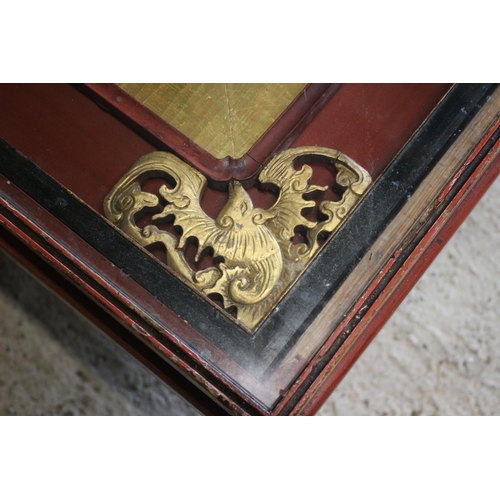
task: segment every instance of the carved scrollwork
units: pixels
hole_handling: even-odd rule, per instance
[[[260,185],[272,185],[279,191],[276,202],[267,210],[254,207],[252,200],[241,184],[235,179],[228,184],[229,196],[225,205],[214,220],[201,208],[201,199],[208,180],[198,171],[170,153],[154,152],[140,158],[107,196],[104,203],[105,214],[108,219],[144,247],[160,244],[164,247],[167,265],[192,286],[207,296],[214,294],[222,298],[224,308],[235,310],[237,320],[252,333],[320,249],[320,234],[333,234],[372,182],[369,174],[352,160],[338,151],[320,147],[301,147],[284,151],[274,157],[259,175]],[[303,216],[303,211],[315,206],[317,202],[303,197],[326,191],[329,187],[310,184],[313,171],[307,163],[297,168],[296,162],[310,159],[328,163],[336,172],[336,183],[344,190],[339,201],[324,200],[318,205],[322,220],[313,221]],[[213,253],[215,265],[195,272],[186,259],[185,249],[188,238],[196,238],[198,246],[195,262],[207,248]],[[159,188],[158,195],[142,190],[142,183],[149,178],[165,179],[165,183]],[[173,218],[175,226],[182,228],[181,236],[155,226]],[[135,219],[148,212],[153,212],[151,223],[141,229]],[[305,230],[305,242],[293,243],[297,227]]]

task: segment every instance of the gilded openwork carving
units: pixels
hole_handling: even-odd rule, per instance
[[[228,184],[228,200],[215,219],[206,214],[201,205],[201,198],[207,184],[205,176],[172,154],[161,152],[154,152],[140,158],[107,196],[104,203],[105,216],[144,247],[162,246],[166,253],[166,264],[190,285],[206,295],[221,298],[224,308],[234,312],[237,320],[251,333],[274,307],[320,249],[325,234],[332,234],[355,205],[371,183],[370,175],[352,160],[338,151],[320,147],[301,147],[284,151],[273,158],[262,170],[258,179],[262,186],[270,186],[278,192],[276,202],[268,209],[256,208],[240,182],[233,180]],[[310,184],[313,169],[305,163],[296,168],[296,162],[310,159],[328,164],[336,171],[336,183],[343,192],[338,201],[323,200],[319,204],[320,219],[313,221],[305,217],[304,212],[318,203],[311,198],[329,188]],[[186,258],[185,252],[187,240],[197,240],[196,262],[205,251],[212,252],[214,265],[195,271]],[[164,180],[156,195],[143,189],[143,183],[152,177]],[[173,220],[173,225],[182,230],[181,234],[159,228],[160,223]],[[149,212],[153,212],[150,223],[143,227],[138,226],[139,220]],[[303,232],[302,242],[293,242],[298,228]]]

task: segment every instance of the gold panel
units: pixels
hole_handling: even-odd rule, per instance
[[[122,89],[218,159],[228,156],[240,159],[272,124],[302,90],[306,84],[129,84],[118,84]]]
[[[259,177],[260,185],[274,185],[279,191],[276,203],[266,210],[254,206],[248,194],[237,180],[230,181],[228,188],[229,194],[227,202],[215,219],[206,214],[201,206],[201,199],[208,180],[198,171],[170,153],[154,152],[140,158],[105,198],[104,209],[107,218],[145,247],[164,246],[168,266],[191,286],[207,296],[216,295],[222,298],[224,309],[235,310],[237,321],[249,331],[253,332],[304,270],[320,249],[320,235],[333,234],[360,199],[371,183],[370,175],[351,159],[335,150],[314,146],[286,150],[276,156],[264,167]],[[304,163],[299,170],[294,166],[299,159],[319,159],[337,171],[335,182],[342,194],[338,201],[323,200],[319,204],[322,220],[310,221],[303,216],[304,211],[317,205],[310,197],[316,198],[330,187],[310,184],[313,168]],[[195,272],[184,256],[188,239],[194,239],[199,243],[195,262],[206,249],[213,251],[214,265]],[[172,187],[162,183],[158,195],[142,190],[142,181],[154,178],[168,181]],[[156,225],[169,220],[182,229],[181,235],[164,230]],[[147,212],[153,212],[151,223],[140,229],[136,222]],[[294,242],[295,228],[303,228],[306,232],[304,242]]]

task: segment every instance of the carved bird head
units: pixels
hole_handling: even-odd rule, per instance
[[[250,227],[254,225],[260,225],[275,215],[259,208],[254,208],[252,201],[240,182],[233,180],[229,185],[229,198],[225,205],[218,215],[216,221],[219,226],[227,229],[231,228],[235,230],[242,230]]]

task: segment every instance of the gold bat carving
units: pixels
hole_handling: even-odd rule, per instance
[[[319,234],[333,234],[346,216],[352,210],[371,183],[370,175],[352,160],[338,151],[320,147],[301,147],[283,151],[272,159],[259,175],[260,185],[272,185],[280,192],[273,206],[266,210],[254,207],[249,195],[237,180],[230,181],[228,188],[228,200],[215,219],[205,213],[200,202],[208,180],[198,171],[170,153],[154,152],[141,157],[105,198],[104,211],[108,219],[144,247],[161,244],[165,248],[167,265],[185,281],[206,296],[217,294],[222,298],[224,308],[236,310],[236,320],[252,334],[320,249]],[[311,185],[312,168],[305,163],[297,170],[296,161],[310,159],[325,162],[336,170],[336,183],[345,190],[340,201],[322,201],[318,209],[323,215],[321,222],[308,220],[303,214],[304,210],[315,206],[316,202],[303,197],[328,190],[328,186]],[[216,264],[195,273],[184,256],[186,243],[189,238],[196,238],[198,246],[195,262],[205,250],[211,249]],[[147,178],[166,179],[159,189],[160,198],[156,195],[142,190],[142,185]],[[177,235],[155,226],[173,218],[175,226],[182,228],[182,235]],[[152,223],[142,228],[138,227],[137,220],[148,211],[154,212],[151,218]],[[297,227],[305,229],[306,243],[293,244],[293,240]]]

